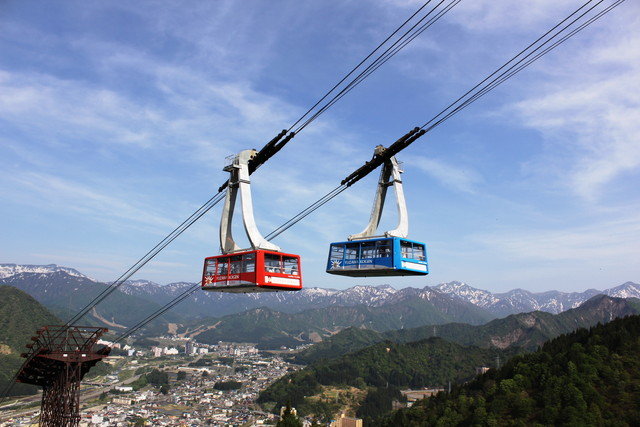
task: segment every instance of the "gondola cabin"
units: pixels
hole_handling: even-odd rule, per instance
[[[425,243],[396,237],[377,238],[331,243],[326,272],[332,274],[356,277],[395,276],[416,275],[428,275],[428,267]]]
[[[202,284],[202,289],[210,291],[242,293],[274,291],[293,291],[302,289],[302,278],[300,264],[300,257],[296,255],[264,250],[252,250],[244,252],[240,252],[210,257],[205,259]]]

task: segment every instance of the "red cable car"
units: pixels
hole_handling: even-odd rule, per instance
[[[302,288],[300,257],[294,254],[281,253],[278,246],[266,240],[258,230],[253,214],[253,206],[251,198],[249,163],[257,154],[257,150],[245,150],[230,159],[231,163],[223,169],[231,173],[226,190],[225,202],[221,217],[219,238],[222,255],[205,258],[201,289],[209,291],[242,293],[276,291],[296,291]],[[243,224],[252,248],[243,249],[234,241],[232,234],[232,223],[235,202],[240,195]]]
[[[202,284],[202,289],[209,291],[244,293],[250,292],[293,291],[302,289],[302,279],[300,265],[300,256],[267,250],[250,250],[247,251],[209,257],[205,259]]]

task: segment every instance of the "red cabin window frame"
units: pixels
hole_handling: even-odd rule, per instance
[[[231,291],[235,290],[239,292],[255,290],[298,290],[302,288],[302,276],[300,259],[299,255],[263,250],[255,250],[205,258],[203,272],[202,287],[207,290],[227,290]]]

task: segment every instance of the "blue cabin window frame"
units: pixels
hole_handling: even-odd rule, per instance
[[[399,270],[411,270],[428,274],[428,265],[426,253],[426,246],[424,243],[406,239],[394,238],[394,252],[400,255],[394,262],[395,268]]]
[[[327,270],[331,270],[334,263],[338,266],[347,269],[375,268],[375,266],[380,266],[380,268],[394,268],[394,251],[393,238],[371,239],[355,241],[339,242],[330,244],[329,259],[327,266]]]
[[[360,240],[330,243],[329,255],[326,272],[339,274],[360,271],[370,271],[372,276],[376,276],[375,271],[397,271],[399,276],[404,272],[410,274],[428,275],[427,249],[425,243],[397,237],[385,237]]]

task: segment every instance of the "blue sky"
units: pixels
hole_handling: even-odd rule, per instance
[[[0,3],[0,105],[0,261],[37,264],[54,263],[74,267],[100,280],[112,280],[212,195],[224,178],[224,157],[247,148],[259,148],[304,111],[420,4],[412,1],[277,1],[155,2],[60,2],[6,1]],[[302,254],[306,286],[343,288],[357,284],[391,284],[397,287],[431,285],[456,279],[491,291],[605,288],[630,280],[640,282],[640,99],[640,6],[628,2],[403,152],[411,238],[427,242],[432,272],[427,278],[358,279],[338,278],[323,273],[328,244],[361,230],[367,222],[377,174],[373,174],[275,241],[284,251]],[[577,1],[466,0],[324,115],[253,176],[256,219],[264,235],[326,192],[371,155],[375,144],[389,144],[416,125],[420,125],[577,6]],[[198,280],[203,257],[217,254],[219,209],[213,210],[136,276],[163,283]],[[393,226],[393,211],[384,223]]]

